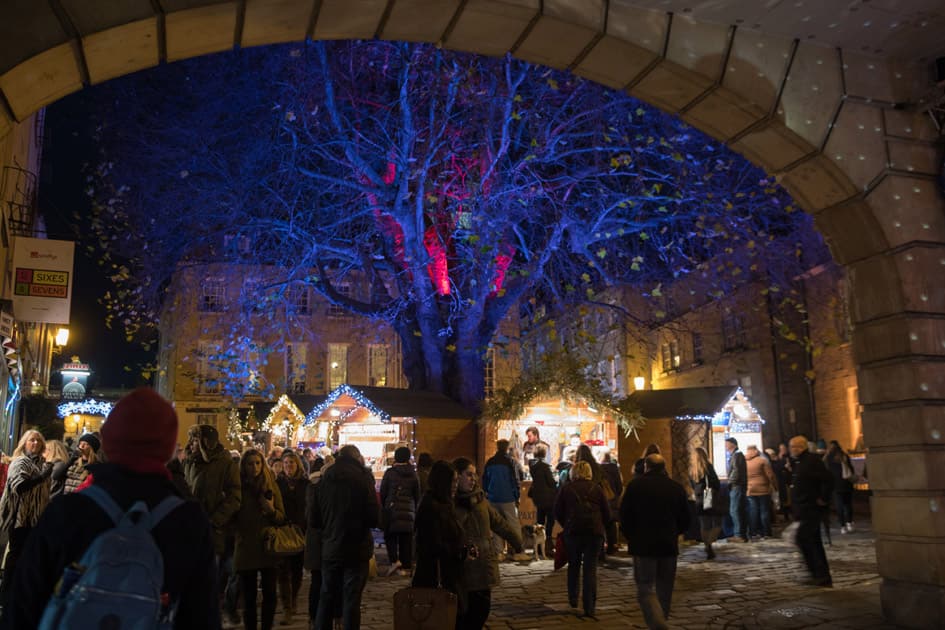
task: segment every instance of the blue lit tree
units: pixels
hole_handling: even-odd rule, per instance
[[[421,45],[378,42],[337,42],[248,50],[167,66],[105,87],[100,137],[105,157],[89,178],[96,209],[91,222],[94,243],[117,285],[108,298],[112,314],[134,335],[153,326],[172,276],[183,266],[218,261],[272,265],[282,273],[271,285],[274,309],[292,286],[309,285],[335,305],[391,324],[402,340],[405,372],[412,388],[443,392],[469,406],[478,407],[483,393],[483,357],[501,319],[523,305],[545,303],[560,306],[593,300],[606,286],[626,282],[658,298],[660,285],[711,265],[721,265],[706,283],[705,294],[722,296],[733,286],[761,273],[786,284],[804,265],[808,251],[824,252],[808,219],[763,173],[681,122],[650,109],[626,95],[563,73],[513,60],[477,57]],[[367,295],[346,295],[338,286],[354,277],[372,287]],[[236,328],[233,339],[246,339],[245,330]]]

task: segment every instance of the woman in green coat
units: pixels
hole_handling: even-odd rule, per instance
[[[494,508],[490,505],[479,485],[477,471],[473,462],[466,458],[459,458],[452,462],[458,476],[458,484],[455,501],[456,515],[465,534],[467,554],[462,570],[459,587],[459,612],[456,625],[457,630],[481,629],[489,617],[491,606],[491,588],[499,583],[499,572],[498,561],[492,542],[493,532],[505,539],[519,555],[523,553],[521,532],[517,530]]]
[[[278,559],[264,551],[263,530],[267,527],[283,524],[286,519],[282,497],[272,472],[266,464],[262,453],[255,449],[248,449],[242,456],[240,464],[242,499],[236,518],[236,540],[234,556],[234,568],[240,577],[240,583],[244,599],[244,627],[248,630],[255,630],[257,617],[256,601],[257,587],[257,574],[261,574],[262,604],[262,630],[272,630],[276,608],[276,584]]]

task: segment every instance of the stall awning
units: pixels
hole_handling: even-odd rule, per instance
[[[642,415],[646,418],[697,418],[710,420],[734,397],[739,388],[738,386],[717,386],[713,387],[698,387],[635,391],[628,398],[639,407]]]

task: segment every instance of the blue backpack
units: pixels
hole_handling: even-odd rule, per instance
[[[78,562],[66,567],[44,611],[39,630],[63,630],[85,628],[120,628],[124,630],[148,630],[173,627],[176,606],[162,600],[162,586],[164,575],[163,557],[151,534],[151,530],[169,513],[184,502],[173,494],[162,500],[150,513],[144,501],[138,501],[125,513],[108,493],[93,484],[81,493],[95,501],[116,525],[96,537]]]

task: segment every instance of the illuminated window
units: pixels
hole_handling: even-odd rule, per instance
[[[202,312],[221,312],[225,309],[226,299],[226,288],[223,280],[219,278],[206,278],[201,283],[198,310]]]
[[[333,304],[329,304],[327,313],[329,317],[337,318],[346,317],[350,315],[349,311],[345,307]],[[335,290],[342,296],[346,298],[351,297],[351,286],[346,283],[341,283],[334,286]]]
[[[206,395],[218,394],[222,388],[222,375],[216,362],[218,357],[220,344],[211,342],[200,342],[197,351],[196,380],[196,393]]]
[[[304,393],[306,390],[307,344],[303,343],[287,343],[285,351],[285,372],[287,387],[289,393]]]
[[[679,352],[678,341],[674,340],[661,344],[661,364],[663,372],[668,372],[680,369],[681,359]]]
[[[368,359],[368,385],[382,387],[387,386],[388,372],[388,364],[389,346],[385,344],[372,344],[369,346]]]
[[[333,390],[339,386],[347,382],[348,352],[348,344],[328,344],[329,390]]]

